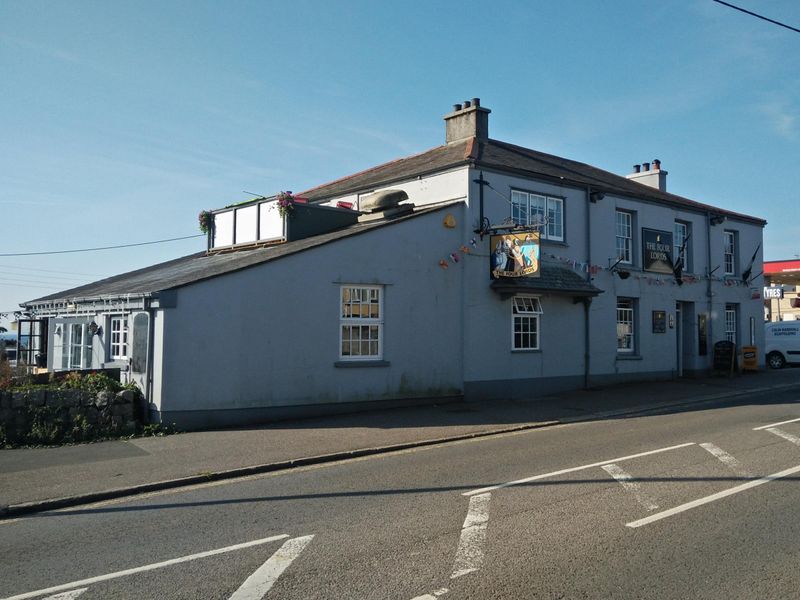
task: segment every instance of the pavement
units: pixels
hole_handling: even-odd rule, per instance
[[[574,422],[622,418],[660,410],[699,410],[710,404],[738,399],[747,403],[754,394],[781,393],[780,402],[787,402],[784,392],[800,389],[800,368],[737,375],[625,384],[551,395],[523,401],[436,404],[286,421],[267,425],[47,448],[0,449],[0,518],[16,516],[172,488],[340,460],[463,439]]]

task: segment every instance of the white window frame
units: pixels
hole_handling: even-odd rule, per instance
[[[383,360],[384,298],[384,287],[378,285],[344,284],[339,287],[339,312],[340,316],[339,333],[339,361],[370,361]],[[353,353],[353,343],[357,344],[357,353]],[[347,343],[347,354],[344,350]],[[367,338],[362,337],[366,332]],[[377,307],[377,314],[373,309]],[[361,352],[365,349],[366,344],[366,353]],[[363,314],[366,306],[366,315]]]
[[[512,315],[511,323],[512,327],[512,351],[540,350],[541,332],[541,317],[543,313],[539,296],[518,295],[512,297],[511,311]]]
[[[621,297],[617,299],[616,312],[617,342],[617,352],[621,354],[633,354],[636,350],[636,304],[635,299]],[[621,343],[622,340],[627,340],[627,343]],[[624,328],[628,329],[627,333]]]
[[[128,359],[128,333],[127,318],[123,316],[112,316],[109,322],[109,354],[112,359]]]
[[[540,239],[563,242],[565,226],[564,219],[564,198],[511,189],[511,217],[514,223],[525,226],[539,226]]]
[[[736,232],[734,231],[725,230],[723,233],[724,257],[724,275],[736,275]]]
[[[686,242],[689,235],[689,224],[685,222],[676,220],[674,224],[673,241],[674,246],[673,255],[673,266],[677,266],[680,259],[682,271],[691,272],[691,266],[688,261],[689,253],[689,246]],[[683,246],[683,252],[680,251]]]
[[[738,313],[738,305],[734,304],[725,304],[725,339],[728,341],[738,345],[737,339]]]
[[[56,324],[61,326],[62,346],[61,370],[74,370],[90,368],[91,364],[92,348],[92,337],[88,329],[88,323],[72,321],[67,321]],[[77,330],[79,342],[75,343],[74,334]]]
[[[633,264],[633,213],[621,210],[615,210],[615,223],[616,245],[617,260],[622,263],[629,264]]]

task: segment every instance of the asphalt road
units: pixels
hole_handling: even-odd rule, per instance
[[[795,392],[729,406],[567,425],[449,444],[172,491],[0,522],[0,598],[108,599],[119,598],[254,600],[258,598],[312,599],[557,598],[800,598],[800,520],[800,396]]]

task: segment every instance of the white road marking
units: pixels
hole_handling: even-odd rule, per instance
[[[57,594],[43,599],[44,600],[73,600],[83,594],[89,588],[82,588],[80,589],[74,590],[67,592]]]
[[[609,464],[669,451],[695,445],[695,442],[686,443],[645,452],[606,460],[577,467],[569,468],[534,476],[497,485],[465,492],[461,495],[470,496],[493,491],[504,488],[565,474]]]
[[[412,600],[435,600],[439,597],[448,593],[450,589],[446,588],[443,588],[436,591],[431,594],[427,594],[413,598]]]
[[[788,420],[780,422],[753,428],[754,431],[762,430],[777,426],[800,421],[800,418],[796,418],[794,419]]]
[[[483,561],[483,548],[486,538],[486,532],[489,518],[488,509],[491,493],[480,494],[470,497],[468,512],[464,522],[456,555],[451,580],[478,570],[481,566]]]
[[[622,469],[617,464],[613,464],[603,465],[602,468],[618,481],[624,488],[633,494],[638,503],[642,505],[647,510],[651,511],[659,508],[657,504],[644,493],[639,483],[633,480],[633,477]]]
[[[789,441],[796,445],[800,446],[800,438],[782,430],[775,427],[765,429],[771,433]]]
[[[635,528],[655,522],[680,513],[750,489],[778,479],[786,477],[795,473],[800,472],[800,465],[756,480],[753,480],[740,485],[676,507],[626,524],[627,527]]]
[[[67,590],[71,590],[75,588],[122,577],[129,575],[153,570],[198,559],[234,551],[268,543],[290,537],[285,534],[265,538],[186,556],[161,562],[90,578],[5,598],[0,600],[24,600]]]
[[[238,588],[230,598],[230,600],[261,600],[266,594],[283,572],[297,557],[315,536],[309,535],[301,537],[289,539],[260,567]]]
[[[712,443],[701,443],[700,446],[718,459],[724,464],[736,473],[739,477],[746,478],[752,478],[751,474],[736,458]]]

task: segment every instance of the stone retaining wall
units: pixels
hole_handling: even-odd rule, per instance
[[[11,444],[41,444],[88,440],[93,438],[134,433],[138,422],[140,394],[132,390],[124,390],[117,393],[106,391],[95,393],[77,389],[34,389],[20,391],[0,391],[0,448],[4,442]]]

